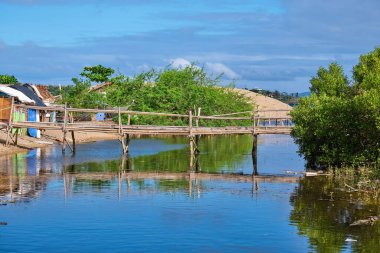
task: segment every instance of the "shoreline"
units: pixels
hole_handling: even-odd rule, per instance
[[[11,140],[7,148],[5,145],[6,133],[0,130],[0,156],[21,153],[36,148],[41,148],[46,147],[50,145],[58,144],[62,143],[63,135],[62,131],[58,130],[47,130],[41,133],[41,138],[38,139],[27,136],[18,136],[18,144],[16,147]],[[77,144],[96,141],[107,140],[117,140],[118,136],[114,134],[97,132],[84,132],[77,131],[75,134],[75,139]],[[72,142],[70,134],[67,138],[70,143]]]

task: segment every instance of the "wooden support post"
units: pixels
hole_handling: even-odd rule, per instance
[[[75,138],[74,131],[71,131],[72,143],[73,147],[71,148],[73,148],[72,151],[75,155],[76,151],[76,142]]]
[[[8,147],[9,141],[10,135],[11,135],[13,119],[14,102],[14,97],[12,97],[11,100],[11,106],[10,111],[9,120],[7,128],[6,147],[7,145]]]
[[[127,142],[126,140],[126,136],[123,132],[122,125],[121,110],[119,106],[118,111],[118,117],[119,133],[119,139],[122,145],[123,154],[127,154],[128,150]]]
[[[16,134],[14,143],[17,147],[18,143],[19,130],[21,129],[17,128],[16,130],[16,131],[15,135]]]
[[[189,121],[189,135],[192,136],[192,126],[193,128],[192,124],[193,126],[192,121],[192,112],[193,111],[189,110],[189,117],[188,115]]]
[[[195,156],[195,172],[201,172],[200,161],[199,156],[199,152],[197,152]]]
[[[196,156],[200,153],[200,151],[198,147],[199,147],[199,145],[200,135],[195,135],[195,148],[194,152]]]
[[[130,152],[129,151],[130,136],[129,134],[126,134],[126,153]]]
[[[192,112],[193,111],[189,110],[189,132],[190,148],[190,156],[193,157],[194,155],[194,148],[193,137],[192,126],[193,128],[192,123],[193,123],[192,120]]]
[[[66,149],[66,143],[67,145],[66,136],[66,132],[63,132],[63,136],[62,147],[62,153],[65,153]]]
[[[252,115],[252,134],[255,134],[256,132],[256,121],[255,110]]]
[[[125,136],[124,134],[120,136],[120,141],[122,145],[123,154],[124,156],[127,152],[126,141],[126,136],[125,138],[126,134]]]
[[[126,153],[130,152],[129,151],[130,135],[131,134],[126,134]],[[129,114],[128,113],[127,125],[130,126],[131,119],[131,115]]]
[[[194,161],[194,156],[192,150],[191,152],[192,148],[192,142],[190,139],[190,152],[189,167],[189,171],[193,171]]]
[[[128,154],[129,150],[129,144],[130,140],[129,139],[129,135],[127,134],[123,134],[121,137],[121,141],[123,150],[123,154],[125,155]]]
[[[201,112],[201,108],[199,106],[196,116],[197,116],[196,121],[196,127],[199,127],[199,117]]]
[[[122,126],[121,113],[120,106],[118,109],[118,123],[119,131],[119,135],[122,136]]]
[[[74,149],[73,148],[67,140],[66,138],[66,144],[70,149],[72,153],[74,153]]]
[[[195,149],[194,151],[196,156],[198,155],[200,151],[199,149],[199,145],[200,135],[195,135]],[[201,112],[201,108],[199,107],[197,111],[196,126],[198,129],[199,125],[199,117]]]
[[[67,141],[66,137],[67,129],[66,131],[68,116],[67,109],[67,105],[65,102],[64,111],[64,115],[63,130],[62,128],[63,134],[62,149],[62,153],[64,153],[66,149]]]
[[[257,164],[257,147],[258,141],[257,143],[258,136],[257,134],[253,134],[253,140],[252,153],[253,169],[253,175],[258,175]]]
[[[193,168],[194,158],[194,142],[192,128],[193,128],[193,124],[192,120],[193,120],[192,116],[192,112],[193,111],[189,110],[189,117],[188,115],[189,121],[189,140],[190,162],[189,167],[190,165],[190,170],[194,169]]]

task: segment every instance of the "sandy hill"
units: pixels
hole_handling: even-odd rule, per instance
[[[276,99],[259,94],[251,91],[242,89],[234,88],[234,90],[248,98],[252,103],[253,104],[257,106],[258,110],[292,110],[292,107],[287,104],[280,101]],[[275,112],[277,113],[270,112],[272,115],[270,116],[284,116],[288,113],[286,112]],[[268,116],[269,112],[265,115]]]

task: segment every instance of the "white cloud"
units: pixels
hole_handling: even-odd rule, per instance
[[[191,65],[191,62],[183,58],[176,58],[171,60],[171,63],[174,68],[184,68]]]
[[[207,68],[215,74],[224,74],[227,78],[232,79],[236,79],[240,77],[237,73],[225,65],[221,63],[215,63],[207,62],[206,64]]]
[[[143,64],[138,66],[137,65],[137,70],[142,71],[147,71],[151,69],[152,68],[147,65],[148,64]]]

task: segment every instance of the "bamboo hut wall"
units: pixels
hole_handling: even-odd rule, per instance
[[[4,122],[4,121],[8,122],[9,120],[10,112],[11,108],[11,98],[0,97],[0,121]]]

